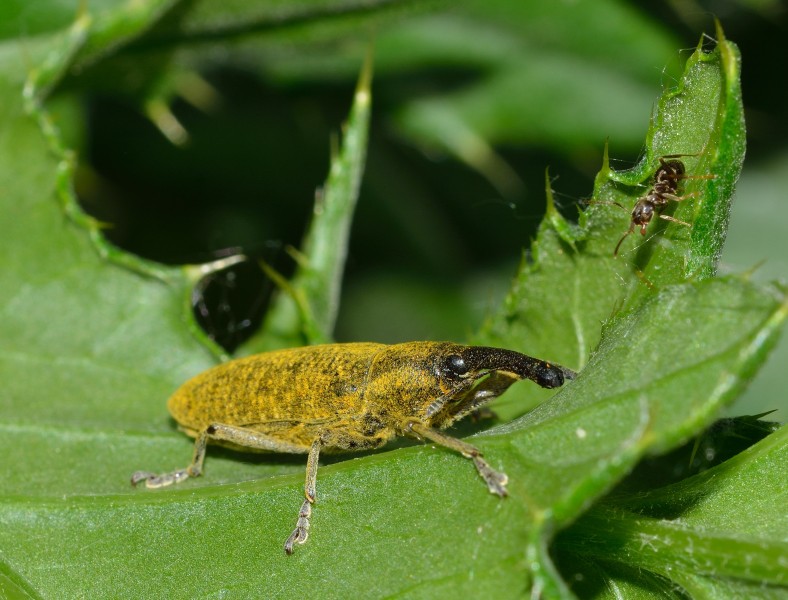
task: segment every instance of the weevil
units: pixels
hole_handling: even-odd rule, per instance
[[[567,368],[509,350],[442,342],[412,342],[399,344],[349,343],[312,346],[269,352],[232,360],[199,374],[181,386],[168,400],[168,409],[182,431],[196,439],[192,461],[186,468],[163,474],[139,471],[132,475],[133,485],[143,482],[151,489],[166,486],[201,475],[208,441],[238,450],[308,454],[303,502],[293,531],[284,544],[285,553],[291,554],[295,544],[303,544],[308,537],[312,507],[316,500],[316,476],[320,452],[348,452],[379,448],[396,436],[407,435],[433,442],[470,458],[491,493],[505,497],[508,476],[491,468],[476,447],[441,431],[503,393],[514,382],[527,378],[546,388],[556,388],[576,375]]]

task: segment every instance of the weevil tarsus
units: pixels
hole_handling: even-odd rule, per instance
[[[303,544],[307,541],[312,508],[312,503],[306,498],[302,504],[300,509],[296,527],[287,539],[284,546],[284,550],[287,555],[293,554],[295,544]]]
[[[449,436],[422,423],[414,421],[406,422],[405,430],[428,440],[455,451],[472,460],[479,474],[486,484],[490,492],[501,497],[507,496],[506,486],[508,479],[506,474],[496,471],[483,459],[481,451],[473,445],[453,437]]]
[[[147,488],[154,489],[168,486],[173,484],[180,483],[191,477],[197,477],[202,473],[202,469],[207,446],[207,441],[210,434],[209,431],[213,425],[199,434],[195,441],[192,462],[185,468],[166,473],[160,474],[144,471],[137,471],[132,475],[131,482],[135,486],[144,481]]]
[[[322,446],[322,441],[319,437],[311,446],[308,457],[307,464],[304,491],[305,498],[299,511],[296,527],[287,539],[284,546],[285,553],[289,555],[293,553],[294,548],[294,544],[304,544],[308,538],[312,508],[312,504],[316,503],[316,485],[317,471],[320,451]]]
[[[169,486],[201,475],[208,441],[212,440],[229,443],[235,446],[265,451],[284,453],[303,453],[303,449],[295,445],[287,443],[260,432],[246,428],[217,423],[208,426],[196,436],[192,461],[186,468],[160,474],[144,471],[137,471],[132,475],[131,482],[135,486],[144,481],[147,487],[152,489]]]
[[[154,489],[164,487],[183,481],[190,477],[187,469],[181,469],[168,473],[160,474],[144,471],[137,471],[132,474],[131,483],[135,486],[144,481],[147,488]]]

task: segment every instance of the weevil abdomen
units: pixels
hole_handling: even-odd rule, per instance
[[[337,416],[359,411],[370,366],[375,354],[388,346],[371,343],[352,343],[298,348],[269,352],[238,359],[217,366],[196,376],[181,386],[168,401],[168,409],[176,421],[188,432],[198,432],[212,423],[223,423],[253,428],[265,422],[267,431],[279,429],[283,435],[292,430],[291,424],[336,420]],[[310,439],[305,446],[305,452],[311,443]]]

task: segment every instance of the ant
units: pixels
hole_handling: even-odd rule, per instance
[[[645,235],[648,224],[652,221],[655,214],[665,220],[690,227],[691,224],[661,213],[669,201],[677,202],[697,196],[695,192],[680,196],[678,194],[679,181],[683,179],[710,179],[715,175],[687,175],[684,164],[679,158],[685,156],[697,156],[697,154],[672,154],[659,157],[660,166],[655,173],[653,186],[648,194],[638,199],[631,213],[631,220],[629,229],[625,232],[617,244],[614,253],[616,257],[624,240],[634,231],[636,227],[640,227],[640,234]],[[623,208],[618,202],[613,203]]]

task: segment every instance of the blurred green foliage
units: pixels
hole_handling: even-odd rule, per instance
[[[342,118],[364,48],[373,37],[376,45],[375,107],[367,169],[353,229],[337,338],[393,340],[463,337],[476,328],[508,286],[522,246],[533,236],[544,208],[543,171],[549,164],[560,209],[571,218],[575,204],[591,195],[589,181],[599,167],[604,140],[610,139],[613,168],[627,168],[638,157],[658,87],[674,84],[686,56],[715,13],[745,52],[744,91],[750,113],[749,158],[740,189],[749,190],[749,174],[762,185],[735,202],[731,238],[722,260],[741,270],[765,260],[764,277],[784,276],[784,236],[762,230],[786,222],[783,202],[768,202],[780,193],[779,167],[786,125],[785,109],[768,77],[760,76],[780,51],[769,46],[786,19],[781,3],[637,6],[617,1],[543,4],[500,0],[496,2],[430,3],[279,3],[261,10],[241,3],[227,5],[155,3],[159,17],[119,53],[103,48],[97,35],[60,88],[62,119],[82,157],[78,191],[86,210],[113,225],[106,233],[121,247],[163,262],[203,262],[232,247],[262,256],[286,273],[294,266],[282,248],[299,244],[315,193],[327,170],[327,140]],[[22,53],[27,37],[70,23],[75,14],[61,5],[45,12],[42,3],[8,3],[0,16],[6,36],[18,35]],[[190,137],[188,144],[176,148],[146,117],[157,102],[169,106]],[[780,377],[773,365],[741,406],[744,413],[773,409]],[[90,3],[91,13],[111,24],[122,4]],[[77,126],[74,99],[83,107],[84,126]],[[746,216],[768,212],[767,222]],[[772,364],[788,357],[783,349]],[[413,310],[415,289],[421,298]]]

